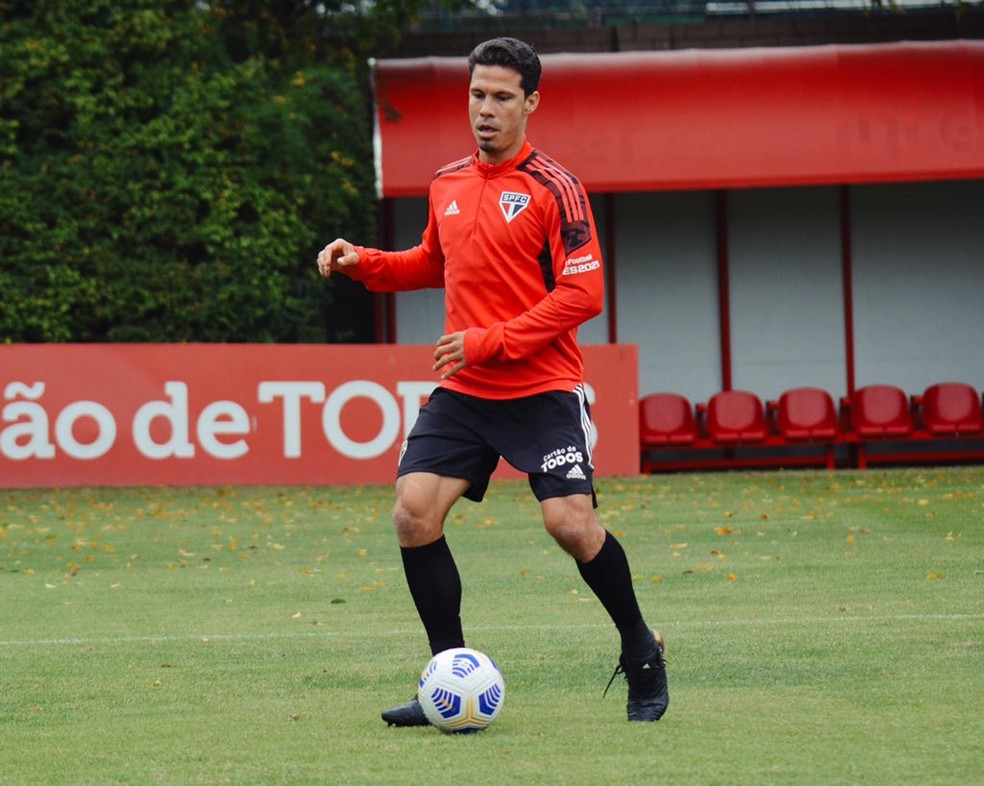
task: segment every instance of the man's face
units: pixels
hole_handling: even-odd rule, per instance
[[[528,96],[524,96],[519,72],[505,67],[476,65],[472,73],[470,87],[469,114],[472,130],[478,144],[480,160],[495,165],[508,160],[516,155],[522,145],[525,134],[526,119],[537,107],[540,94],[535,91]]]

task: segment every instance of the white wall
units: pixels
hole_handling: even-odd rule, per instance
[[[719,335],[714,198],[709,192],[623,194],[615,196],[618,341],[639,346],[640,395],[658,391],[675,391],[697,400],[708,390],[720,389]]]
[[[932,382],[951,380],[964,381],[984,390],[984,181],[968,181],[891,186],[885,185],[858,187],[852,193],[854,256],[854,283],[857,386],[879,382],[898,385],[909,392],[920,392]]]
[[[984,180],[940,183],[857,186],[850,188],[852,231],[856,386],[885,382],[918,394],[935,381],[960,380],[984,391]],[[733,387],[751,390],[766,400],[793,386],[818,385],[838,398],[846,392],[847,382],[841,265],[839,188],[835,187],[740,190],[727,192]],[[617,198],[617,268],[619,341],[640,344],[640,395],[661,390],[677,391],[696,401],[705,401],[721,387],[718,331],[714,203],[711,192],[623,195]]]
[[[399,293],[396,297],[396,327],[398,344],[434,344],[444,331],[444,289]],[[419,244],[427,219],[427,200],[423,198],[395,200],[393,212],[394,220],[394,249],[405,249]]]
[[[733,388],[752,390],[764,399],[774,399],[791,386],[814,386],[824,388],[837,398],[846,393],[845,338],[841,262],[838,188],[760,189],[728,192],[728,215],[731,303]]]

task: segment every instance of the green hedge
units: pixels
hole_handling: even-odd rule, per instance
[[[196,3],[192,0],[0,0],[0,342],[258,341],[277,342],[344,340],[348,334],[331,319],[331,286],[315,276],[315,254],[327,239],[340,234],[362,242],[373,240],[375,211],[369,113],[364,86],[364,53],[331,44],[332,19],[303,2]]]

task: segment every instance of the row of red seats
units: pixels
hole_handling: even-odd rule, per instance
[[[839,411],[829,393],[819,388],[803,387],[788,390],[777,400],[764,403],[753,392],[738,390],[718,392],[705,404],[692,405],[686,397],[675,393],[653,393],[640,400],[640,442],[642,471],[760,466],[818,465],[833,468],[840,462],[863,469],[871,463],[936,462],[960,460],[975,461],[984,459],[984,398],[973,386],[958,382],[932,384],[920,395],[908,396],[902,389],[889,385],[869,385],[841,399]]]

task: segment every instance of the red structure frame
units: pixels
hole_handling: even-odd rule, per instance
[[[916,181],[984,177],[984,92],[979,88],[984,67],[984,41],[956,40],[880,44],[543,55],[542,103],[529,130],[531,141],[575,169],[589,193]],[[377,182],[380,197],[424,196],[435,169],[475,148],[464,115],[468,78],[465,56],[381,60],[374,64]]]

